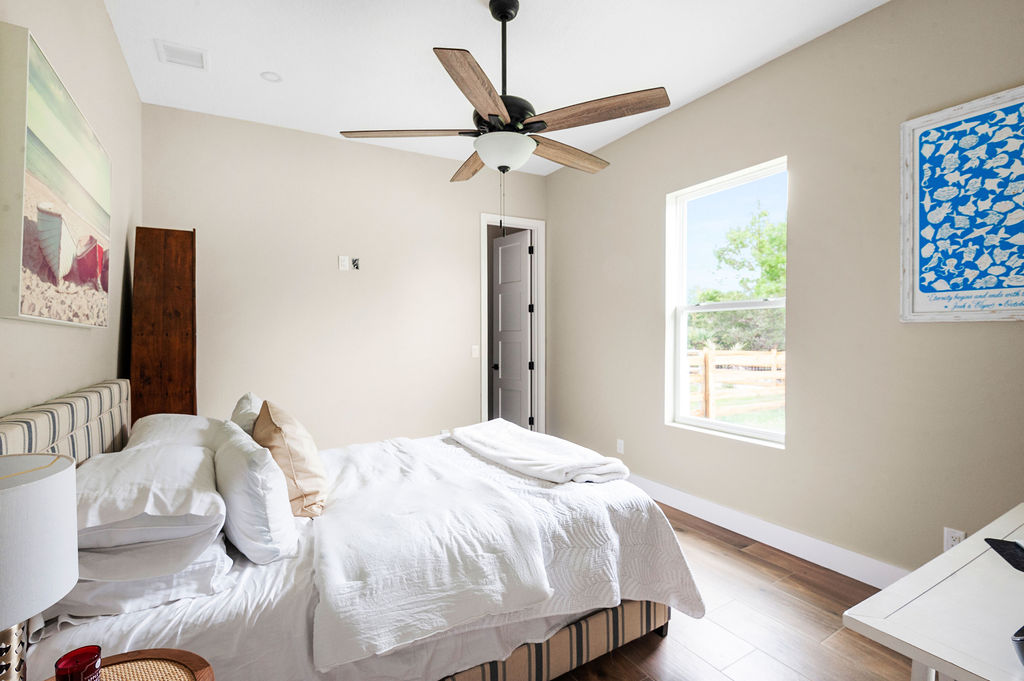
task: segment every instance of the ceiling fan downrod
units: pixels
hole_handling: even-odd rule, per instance
[[[519,9],[519,0],[490,0],[489,5],[489,9],[493,18],[501,23],[501,95],[507,95],[507,89],[506,85],[507,75],[506,65],[507,55],[507,47],[506,31],[507,23],[515,18]]]

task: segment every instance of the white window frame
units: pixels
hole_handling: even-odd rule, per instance
[[[678,369],[686,360],[687,345],[686,318],[688,312],[750,309],[785,308],[786,297],[753,301],[733,301],[687,305],[685,297],[686,229],[686,205],[690,201],[770,176],[788,170],[787,157],[779,158],[671,193],[666,196],[666,302],[665,389],[665,425],[698,430],[763,444],[783,446],[786,434],[688,415],[689,396],[688,385],[683,385],[683,375]]]

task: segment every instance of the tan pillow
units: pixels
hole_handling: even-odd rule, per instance
[[[315,442],[307,430],[293,417],[269,401],[265,401],[254,424],[253,437],[259,445],[268,449],[275,460],[285,474],[293,516],[315,517],[321,515],[326,499],[328,485],[325,473]]]

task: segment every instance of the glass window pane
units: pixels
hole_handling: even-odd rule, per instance
[[[686,202],[685,231],[686,246],[684,295],[687,304],[721,301],[752,300],[785,296],[787,172],[772,175]]]
[[[783,433],[785,425],[785,308],[770,308],[729,311],[712,311],[691,313],[686,316],[687,347],[686,352],[687,371],[685,385],[689,396],[688,415],[779,433]]]

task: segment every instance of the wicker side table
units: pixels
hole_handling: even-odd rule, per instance
[[[187,651],[175,649],[146,649],[102,658],[100,674],[103,681],[214,681],[214,674],[208,662],[198,655]],[[53,676],[46,681],[54,681]]]

